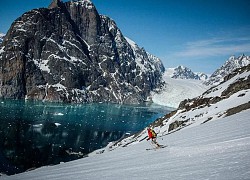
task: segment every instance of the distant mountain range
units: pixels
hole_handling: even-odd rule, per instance
[[[217,85],[221,83],[228,74],[232,73],[235,69],[243,67],[248,65],[249,63],[250,65],[250,56],[247,56],[243,54],[244,55],[242,55],[238,57],[232,56],[219,68],[210,76],[204,73],[200,73],[194,72],[190,69],[186,67],[182,66],[179,66],[175,68],[167,68],[165,74],[170,77],[176,79],[188,79],[203,80],[205,85],[210,86]]]
[[[190,69],[186,67],[182,66],[179,66],[175,68],[170,68],[166,69],[166,75],[172,78],[177,79],[189,79],[202,80],[204,81],[208,79],[208,75],[207,75],[204,73],[198,72],[196,73],[194,72]]]

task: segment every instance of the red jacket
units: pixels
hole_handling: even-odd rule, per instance
[[[147,140],[154,138],[156,137],[153,137],[152,130],[150,129],[146,130],[148,131],[148,139]]]

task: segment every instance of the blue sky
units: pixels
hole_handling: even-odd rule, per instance
[[[124,35],[135,41],[140,47],[144,47],[147,51],[159,57],[163,62],[166,67],[174,67],[178,65],[183,65],[188,67],[195,71],[201,71],[207,73],[211,73],[219,67],[232,55],[238,56],[244,53],[250,55],[250,0],[154,0],[92,0],[100,14],[104,14],[114,19]],[[0,32],[6,33],[12,22],[23,13],[34,8],[43,7],[47,7],[51,0],[0,0]]]

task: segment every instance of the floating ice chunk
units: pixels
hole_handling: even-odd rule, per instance
[[[54,123],[57,127],[61,125],[60,123]]]
[[[53,115],[59,116],[63,116],[65,114],[61,113],[56,113]]]

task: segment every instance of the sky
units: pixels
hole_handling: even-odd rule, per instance
[[[111,0],[92,0],[100,14],[106,15],[113,19],[121,30],[123,35],[135,41],[140,47],[144,47],[147,51],[161,59],[166,68],[175,67],[179,65],[183,65],[191,69],[195,72],[203,72],[211,74],[225,62],[231,55],[239,56],[243,54],[250,55],[250,0],[211,0],[207,1],[201,0]],[[0,32],[6,33],[13,21],[24,13],[32,9],[42,7],[46,7],[50,4],[51,0],[0,0]]]

